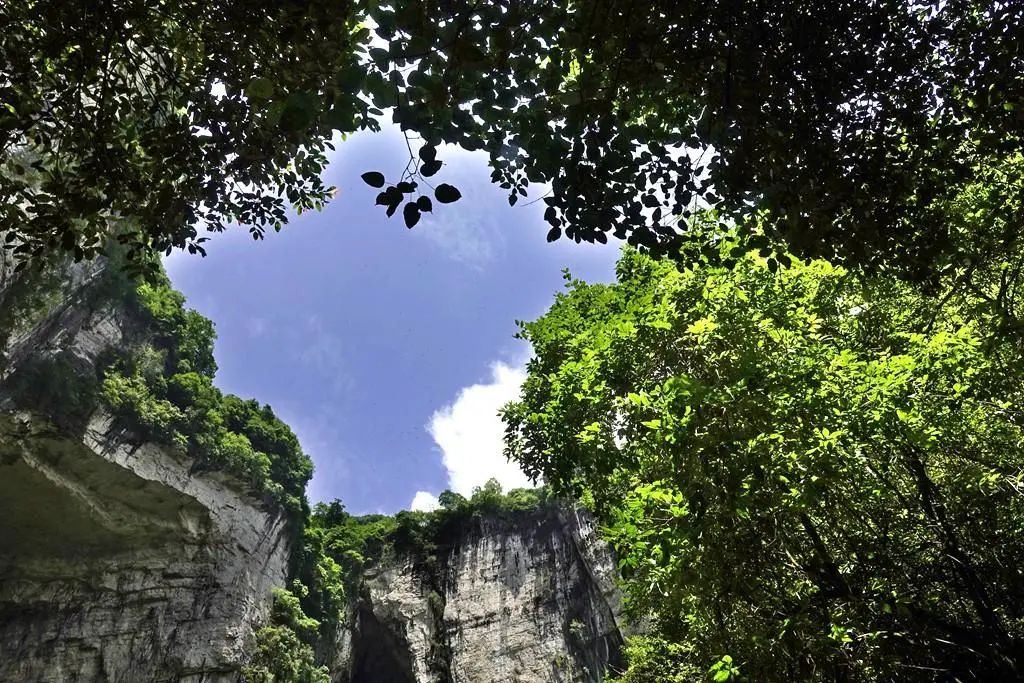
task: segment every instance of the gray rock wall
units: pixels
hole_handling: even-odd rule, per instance
[[[189,459],[120,431],[102,410],[94,410],[83,425],[71,430],[56,427],[46,416],[21,411],[7,381],[24,364],[55,355],[87,369],[104,353],[127,345],[140,331],[128,312],[93,295],[101,280],[102,264],[69,265],[56,274],[13,275],[9,263],[0,259],[0,307],[9,314],[0,341],[0,682],[51,682],[236,681],[254,633],[269,611],[271,587],[285,585],[290,552],[288,528],[282,514],[241,491],[230,479],[215,473],[193,474]]]
[[[420,559],[400,555],[386,559],[366,574],[361,595],[352,609],[350,625],[332,667],[335,680],[356,683],[587,683],[603,680],[608,665],[620,661],[622,640],[621,597],[614,584],[615,566],[609,550],[596,538],[592,519],[584,513],[548,505],[539,510],[477,520],[432,566],[424,566]]]

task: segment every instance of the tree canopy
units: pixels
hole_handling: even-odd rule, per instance
[[[60,248],[88,258],[104,248],[116,226],[121,239],[140,252],[180,247],[202,251],[200,229],[222,230],[230,223],[243,223],[256,236],[287,221],[286,208],[311,209],[322,205],[331,192],[320,179],[332,130],[349,131],[366,124],[345,75],[360,70],[354,47],[369,35],[356,27],[354,3],[339,0],[299,3],[236,0],[220,3],[169,0],[114,0],[101,3],[28,0],[0,6],[0,217],[16,250],[33,255]],[[121,219],[133,218],[128,228]]]
[[[987,164],[1019,153],[1024,120],[1024,6],[1001,0],[813,2],[809,0],[684,2],[471,0],[318,0],[300,5],[233,0],[217,4],[144,0],[91,3],[33,0],[0,8],[3,110],[0,114],[3,216],[24,251],[66,248],[85,256],[101,248],[110,217],[135,216],[141,221],[123,237],[137,246],[202,248],[198,230],[242,222],[257,236],[287,221],[286,207],[315,208],[330,196],[319,177],[332,132],[376,127],[388,113],[417,146],[405,169],[368,169],[363,179],[382,190],[377,201],[412,227],[423,212],[459,198],[457,187],[433,180],[443,167],[442,142],[488,153],[495,181],[518,203],[534,186],[544,186],[549,237],[605,242],[611,234],[656,252],[714,253],[703,233],[692,230],[692,211],[708,204],[718,207],[725,222],[744,222],[754,208],[759,229],[794,253],[874,268],[896,268],[904,277],[923,279],[973,258],[979,245],[948,226],[942,207]],[[997,190],[1003,204],[1019,205],[1020,183],[1017,178]],[[1008,224],[1019,225],[1020,214],[1001,208]]]
[[[573,492],[591,500],[620,556],[633,609],[651,617],[655,630],[632,647],[636,669],[623,680],[644,680],[642,672],[672,670],[675,680],[874,680],[1010,680],[1019,677],[1024,636],[1022,459],[1022,354],[1017,338],[992,337],[993,319],[965,299],[938,300],[894,279],[863,279],[824,261],[798,261],[776,272],[755,251],[741,258],[732,270],[705,266],[688,270],[629,251],[619,262],[616,285],[589,285],[572,279],[546,315],[522,328],[534,351],[521,400],[506,408],[508,453],[534,475],[542,475],[556,493]]]

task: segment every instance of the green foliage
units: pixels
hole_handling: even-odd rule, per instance
[[[979,170],[1022,149],[1024,62],[1016,30],[1024,21],[1021,3],[973,0],[846,2],[711,0],[485,2],[417,0],[284,3],[230,0],[219,3],[119,0],[97,6],[60,0],[29,0],[0,6],[4,37],[0,99],[0,214],[17,250],[34,253],[62,249],[83,258],[100,250],[112,218],[136,217],[121,236],[137,258],[148,248],[203,250],[198,227],[219,231],[234,223],[246,224],[255,238],[286,223],[288,205],[300,211],[320,207],[332,193],[320,180],[333,131],[379,130],[379,117],[388,116],[413,140],[424,141],[397,177],[373,169],[362,175],[390,217],[399,211],[410,228],[437,205],[459,200],[459,189],[433,178],[443,169],[442,143],[487,152],[494,181],[514,205],[527,195],[530,183],[544,185],[548,239],[606,242],[610,233],[647,248],[694,260],[715,247],[690,220],[699,205],[717,206],[727,218],[745,221],[752,206],[763,213],[757,225],[795,253],[899,270],[905,277],[928,280],[976,250],[948,226],[941,208],[978,177]],[[1019,185],[991,185],[1000,214],[1017,221],[1009,207],[1021,197]],[[997,246],[1017,239],[1012,232],[995,236]]]
[[[492,518],[536,510],[548,501],[546,488],[514,489],[504,494],[499,483],[494,478],[481,487],[476,487],[470,499],[448,490],[439,495],[440,508],[432,512],[402,511],[393,516],[378,515],[350,516],[339,501],[314,505],[309,531],[324,554],[334,560],[340,566],[346,583],[351,589],[358,580],[364,567],[395,551],[409,553],[428,566],[436,563],[438,551],[446,549],[466,530],[468,524],[485,516]]]
[[[418,191],[417,183],[439,171],[438,145],[448,143],[488,153],[494,182],[507,191],[510,205],[525,198],[529,182],[544,184],[548,238],[606,242],[610,233],[656,251],[677,255],[680,243],[689,247],[687,262],[714,246],[688,219],[700,203],[716,206],[736,220],[746,219],[751,205],[765,212],[758,225],[798,254],[841,259],[872,267],[893,266],[909,277],[926,278],[963,255],[934,203],[953,196],[982,166],[1021,149],[1024,59],[1015,30],[1024,20],[1020,4],[983,0],[817,3],[804,0],[756,1],[602,0],[582,3],[533,0],[499,3],[400,0],[378,4],[372,14],[378,46],[372,48],[363,90],[379,109],[394,108],[394,120],[426,141],[400,177],[376,200],[391,214]],[[994,186],[1004,199],[1020,196],[1019,188]]]
[[[286,222],[288,206],[303,211],[321,206],[332,193],[320,180],[333,130],[350,131],[369,126],[366,105],[355,97],[361,77],[354,45],[367,39],[368,31],[357,31],[356,2],[320,2],[297,4],[257,1],[215,3],[159,0],[119,0],[97,4],[56,0],[28,0],[0,5],[4,39],[0,52],[0,221],[10,233],[16,251],[36,254],[56,249],[72,252],[78,258],[94,256],[106,242],[111,221],[132,215],[137,226],[119,236],[132,248],[131,259],[145,260],[145,250],[185,246],[193,253],[203,251],[197,227],[218,231],[235,222],[247,225],[255,238]]]
[[[289,590],[278,588],[273,589],[273,603],[271,617],[272,621],[276,624],[288,627],[304,640],[315,638],[320,626],[320,622],[313,618],[306,615],[301,606],[300,596],[305,597],[309,590],[299,582],[295,582],[292,587],[298,592],[299,597]]]
[[[671,642],[657,637],[647,636],[633,636],[627,640],[625,651],[628,668],[618,676],[608,679],[608,683],[691,683],[706,680],[705,674],[693,665],[693,651],[684,644]]]
[[[778,680],[932,680],[937,672],[957,680],[1014,679],[1024,667],[1024,591],[1017,572],[1024,561],[1024,501],[1021,497],[1024,363],[1016,338],[994,335],[1000,318],[979,295],[936,299],[892,280],[861,280],[825,262],[797,262],[781,270],[755,254],[741,256],[734,268],[686,269],[627,251],[617,267],[617,285],[589,285],[573,280],[544,317],[522,327],[535,352],[520,401],[505,408],[509,452],[530,474],[543,476],[556,493],[584,492],[591,498],[620,559],[633,612],[650,616],[657,638],[686,647],[686,663],[713,679]]]
[[[248,666],[243,669],[243,680],[247,683],[330,683],[331,679],[327,667],[316,665],[312,643],[318,631],[319,622],[306,616],[300,606],[300,598],[285,589],[275,589],[271,623],[257,631],[254,652]]]
[[[140,375],[125,376],[111,370],[104,379],[102,385],[102,397],[109,407],[118,415],[132,417],[133,426],[139,430],[140,436],[165,441],[179,447],[187,447],[187,441],[183,435],[176,433],[173,428],[184,419],[182,411],[171,402],[154,396],[144,377]]]
[[[199,466],[228,471],[244,479],[251,487],[281,503],[292,514],[301,515],[306,508],[305,486],[312,475],[312,463],[292,431],[276,417],[270,407],[222,393],[212,384],[216,366],[213,355],[214,330],[212,323],[193,310],[184,309],[184,297],[173,289],[161,273],[155,279],[137,285],[132,297],[148,323],[146,332],[150,342],[136,349],[130,357],[122,358],[104,373],[100,394],[108,406],[142,436],[181,449],[194,458]]]

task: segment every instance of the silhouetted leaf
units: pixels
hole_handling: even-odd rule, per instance
[[[435,198],[441,203],[445,204],[454,202],[461,198],[461,192],[455,187],[446,183],[442,183],[435,189]]]
[[[385,178],[383,174],[379,172],[374,171],[361,174],[361,179],[368,185],[372,187],[379,188],[385,184]]]
[[[420,210],[416,202],[408,202],[403,209],[403,216],[405,221],[406,227],[412,229],[420,219]]]

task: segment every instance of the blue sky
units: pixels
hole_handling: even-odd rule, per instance
[[[218,385],[224,390],[267,403],[294,429],[317,467],[309,492],[312,501],[340,498],[353,513],[392,512],[411,506],[429,507],[431,497],[447,487],[466,493],[493,475],[509,487],[525,480],[502,456],[496,408],[516,394],[528,348],[514,338],[516,319],[533,319],[544,312],[562,285],[562,267],[589,281],[611,281],[619,247],[544,241],[543,203],[509,208],[504,191],[489,184],[485,158],[456,149],[439,150],[446,165],[434,180],[458,185],[464,198],[453,205],[437,206],[410,232],[398,215],[389,220],[373,202],[377,191],[362,184],[360,173],[377,169],[394,178],[408,159],[404,139],[395,129],[383,133],[358,135],[338,145],[326,180],[340,189],[337,197],[323,212],[299,215],[282,232],[255,243],[244,229],[213,236],[205,259],[176,253],[166,261],[169,276],[193,306],[217,324]]]

